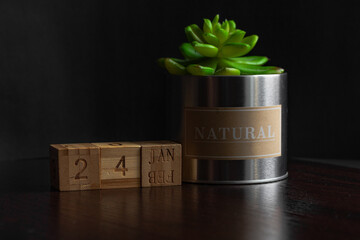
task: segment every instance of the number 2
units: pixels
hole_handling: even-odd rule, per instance
[[[84,171],[87,167],[87,161],[84,159],[80,158],[76,160],[75,163],[76,166],[79,165],[80,161],[81,162],[83,166],[81,170],[80,168],[80,171],[75,175],[75,179],[88,179],[88,177],[86,176],[80,176],[80,174],[84,172]]]

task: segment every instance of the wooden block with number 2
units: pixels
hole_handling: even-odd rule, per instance
[[[140,152],[141,146],[137,144],[126,142],[110,142],[105,143],[91,143],[100,148],[100,175],[101,189],[119,188],[140,187]]]
[[[80,144],[55,144],[50,146],[50,154],[51,160],[50,164],[51,170],[51,178],[52,186],[62,191],[79,190],[98,189],[100,188],[99,169],[99,161],[100,153],[99,148],[89,143],[84,143]]]

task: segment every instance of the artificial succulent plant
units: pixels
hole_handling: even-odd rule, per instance
[[[246,32],[236,28],[236,23],[232,20],[226,20],[221,23],[219,21],[219,15],[216,15],[212,21],[208,19],[204,19],[203,28],[195,24],[185,27],[185,33],[189,42],[182,43],[179,48],[184,59],[172,58],[162,58],[158,59],[159,64],[166,69],[169,73],[177,75],[238,75],[261,74],[271,74],[284,72],[283,68],[272,66],[263,66],[269,59],[264,56],[245,56],[253,49],[257,42],[259,37],[256,35],[245,36]]]

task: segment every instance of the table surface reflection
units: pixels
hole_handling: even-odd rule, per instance
[[[12,238],[37,239],[211,239],[360,239],[360,170],[317,163],[289,161],[289,178],[280,182],[252,185],[224,185],[182,184],[184,186],[131,189],[82,191],[76,192],[59,192],[51,190],[48,183],[48,168],[46,159],[0,163],[0,239]],[[16,168],[21,172],[14,173],[10,170]]]

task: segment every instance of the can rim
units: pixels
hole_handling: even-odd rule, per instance
[[[183,180],[181,181],[190,183],[207,184],[214,184],[214,185],[218,184],[222,185],[226,184],[230,185],[234,185],[239,184],[237,185],[246,184],[255,184],[268,183],[275,182],[286,179],[288,176],[288,172],[287,172],[283,175],[278,177],[261,179],[246,180],[224,181],[218,180],[220,181],[202,180]]]
[[[275,74],[260,74],[242,75],[209,75],[205,76],[189,75],[171,75],[173,76],[183,78],[188,78],[207,79],[211,79],[226,78],[230,78],[228,79],[234,78],[232,79],[241,78],[256,78],[260,77],[261,78],[273,77],[280,76],[278,77],[286,76],[289,74],[286,72],[283,73]]]

